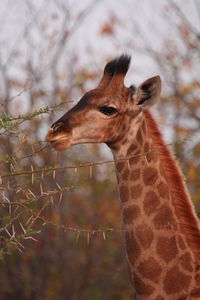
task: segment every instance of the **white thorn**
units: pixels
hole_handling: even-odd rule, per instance
[[[33,167],[31,164],[32,176],[32,186],[34,182],[34,175],[33,170],[34,172]]]
[[[43,194],[42,184],[40,182],[40,185],[41,197]]]
[[[87,243],[89,246],[90,238],[90,233],[88,231],[87,238]]]
[[[25,235],[26,233],[26,231],[21,222],[19,222],[20,225],[24,233]]]
[[[90,179],[92,178],[92,166],[89,167]]]
[[[61,192],[59,200],[59,206],[61,203],[63,194]]]
[[[80,234],[80,231],[78,231],[76,239],[76,242],[78,242]]]

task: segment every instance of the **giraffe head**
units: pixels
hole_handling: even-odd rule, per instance
[[[143,107],[150,106],[154,104],[159,99],[161,87],[160,77],[158,76],[149,79],[144,82],[137,88],[131,85],[128,89],[124,84],[124,79],[129,67],[131,59],[128,55],[122,55],[121,56],[113,60],[106,64],[102,78],[97,88],[90,91],[85,94],[76,105],[52,125],[45,139],[49,141],[56,150],[61,151],[70,147],[71,145],[85,143],[107,143],[112,149],[116,143],[120,141],[127,132],[130,124],[134,119],[137,123],[138,116],[142,113]]]

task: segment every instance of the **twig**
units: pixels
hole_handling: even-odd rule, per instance
[[[16,176],[25,176],[33,174],[42,173],[52,172],[59,171],[67,169],[74,169],[76,172],[78,168],[87,168],[87,167],[91,168],[95,166],[107,164],[113,164],[119,162],[125,161],[129,161],[130,159],[139,157],[144,156],[145,156],[149,153],[157,151],[160,147],[159,147],[156,148],[147,152],[130,157],[117,160],[107,160],[96,162],[91,163],[89,162],[84,164],[74,165],[68,165],[62,166],[52,167],[37,169],[33,169],[29,171],[19,171],[2,175],[1,176],[2,179],[7,177]],[[161,147],[168,146],[175,144],[173,143],[168,143],[161,146]]]

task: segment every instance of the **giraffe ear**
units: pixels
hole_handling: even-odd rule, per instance
[[[151,78],[150,78],[142,83],[138,88],[135,95],[134,96],[137,105],[141,105],[145,107],[151,106],[153,105],[159,100],[161,92],[161,81],[160,76],[156,76]]]

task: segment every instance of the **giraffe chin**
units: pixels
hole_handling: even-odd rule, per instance
[[[64,140],[66,141],[59,141],[51,142],[52,147],[57,151],[63,151],[69,148],[70,148],[71,144],[72,143],[68,140]]]

